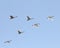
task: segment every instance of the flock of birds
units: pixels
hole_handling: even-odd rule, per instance
[[[47,19],[51,21],[54,19],[54,16],[48,16]],[[35,19],[30,17],[31,16],[26,16],[27,20],[25,21],[29,21],[33,19]],[[36,23],[31,26],[35,27],[39,27],[40,25],[40,23]],[[11,20],[18,17],[19,16],[11,16],[13,15],[9,16],[9,20],[10,18]],[[19,33],[17,34],[21,34],[24,33],[20,30],[16,31]],[[13,40],[8,40],[3,43],[9,43]]]

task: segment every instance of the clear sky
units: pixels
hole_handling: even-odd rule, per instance
[[[0,0],[0,48],[60,48],[60,28],[59,30],[60,26],[60,0]],[[55,19],[53,22],[48,21],[47,16],[55,16],[54,20]],[[32,17],[36,19],[31,20],[28,22],[26,21],[26,17],[27,15]],[[40,23],[40,26],[41,27],[37,28],[31,27],[33,26],[31,25],[35,23]],[[11,15],[15,16],[19,16],[18,17],[12,20],[9,19],[10,14]],[[17,33],[17,29],[18,30],[21,29],[24,33],[20,35]],[[12,40],[12,41],[10,44],[6,44],[3,42],[7,40]]]

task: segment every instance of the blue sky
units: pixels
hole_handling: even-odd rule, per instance
[[[60,0],[0,0],[0,48],[60,48],[60,28],[59,30],[60,26]],[[48,21],[47,16],[55,16],[54,20],[55,19],[53,22]],[[32,17],[36,19],[34,19],[28,22],[26,21],[26,17],[27,15]],[[38,28],[31,27],[33,26],[31,25],[35,23],[40,23],[40,27]],[[10,14],[11,15],[16,16],[17,16],[19,17],[12,20],[9,19]],[[18,30],[21,29],[24,33],[20,35],[17,33],[17,29]],[[9,44],[4,44],[4,40],[5,42],[7,40],[11,40],[13,41]]]

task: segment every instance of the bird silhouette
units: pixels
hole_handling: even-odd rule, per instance
[[[47,19],[51,21],[54,21],[54,16],[48,16]]]
[[[36,23],[31,26],[35,27],[39,27],[40,25],[40,23]]]
[[[11,15],[11,16],[8,18],[13,19],[17,17],[16,15],[15,17]]]
[[[27,21],[32,20],[30,19],[34,19],[28,16],[27,17]]]
[[[18,34],[24,33],[22,31],[18,30]]]
[[[53,18],[55,16],[48,16],[48,18]]]
[[[7,40],[9,41],[5,41],[4,43],[9,43],[13,40]]]

